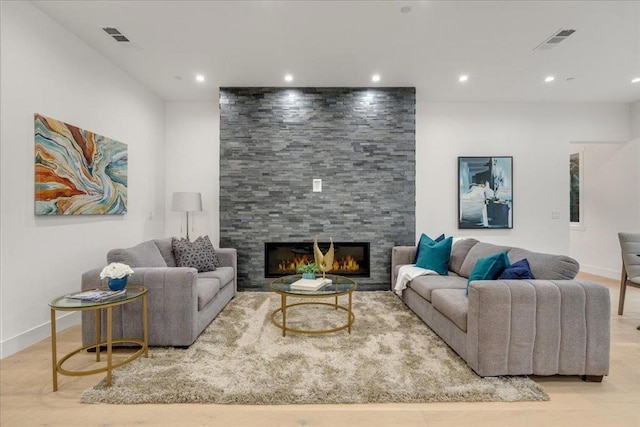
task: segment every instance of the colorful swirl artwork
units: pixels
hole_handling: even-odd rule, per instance
[[[106,215],[127,213],[127,176],[128,164],[127,145],[117,141],[39,114],[35,114],[35,215]]]

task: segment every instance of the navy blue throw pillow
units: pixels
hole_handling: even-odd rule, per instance
[[[419,242],[417,246],[413,264],[417,264],[420,251],[421,245],[426,245],[435,243],[443,241],[445,239],[445,235],[443,233],[434,240],[430,238],[430,237],[423,233],[422,234],[419,241]]]
[[[535,279],[531,271],[530,266],[527,259],[525,258],[505,268],[499,277],[499,279],[512,279],[516,280],[527,279]]]

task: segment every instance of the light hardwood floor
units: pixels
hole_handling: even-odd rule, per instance
[[[530,426],[640,426],[640,331],[636,329],[640,322],[640,289],[628,288],[624,316],[617,316],[619,285],[617,281],[581,273],[582,277],[605,285],[611,290],[612,312],[611,373],[600,383],[584,383],[577,377],[534,377],[545,389],[552,399],[548,402],[500,403],[446,403],[412,404],[247,406],[202,404],[142,405],[92,405],[79,403],[79,396],[83,390],[94,385],[103,378],[98,375],[79,377],[59,376],[59,392],[52,392],[50,340],[45,340],[1,361],[0,422],[1,427],[26,426],[185,426],[199,425],[232,426],[409,426],[451,426],[472,425],[478,427],[487,425]],[[77,347],[80,341],[80,327],[75,326],[58,334],[59,355]],[[93,357],[85,354],[77,363],[86,365],[91,363]]]

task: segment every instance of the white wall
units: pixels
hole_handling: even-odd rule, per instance
[[[631,104],[630,111],[631,136],[631,138],[635,140],[640,139],[640,101]]]
[[[212,94],[213,102],[167,102],[166,107],[166,152],[167,158],[166,177],[166,210],[168,211],[165,232],[166,236],[181,236],[181,222],[183,237],[186,229],[185,213],[171,212],[171,194],[176,191],[202,192],[203,212],[191,214],[189,235],[192,239],[196,236],[208,234],[216,248],[219,243],[219,179],[220,175],[219,162],[219,114],[218,91]]]
[[[418,93],[416,119],[417,192],[416,197],[416,232],[436,235],[443,233],[476,237],[494,243],[520,246],[533,250],[566,254],[570,253],[568,217],[568,144],[572,141],[626,141],[629,137],[630,106],[623,104],[541,104],[473,103],[432,103],[427,101],[428,95]],[[216,95],[216,103],[167,103],[167,210],[172,191],[201,191],[206,211],[195,218],[196,235],[209,233],[215,245],[219,240],[219,108]],[[457,230],[457,156],[512,155],[514,159],[514,228],[510,230]],[[168,212],[166,235],[180,234],[180,214]],[[560,219],[551,219],[551,211],[561,212]]]
[[[612,140],[624,141],[629,139],[629,106],[624,104],[561,104],[475,103],[427,103],[428,95],[418,94],[416,152],[417,161],[416,230],[418,235],[422,232],[432,235],[447,234],[475,237],[492,243],[514,245],[537,251],[568,254],[569,250],[567,149],[569,141]],[[488,156],[492,155],[513,156],[514,178],[514,227],[510,230],[457,230],[457,156]],[[560,219],[551,219],[551,211],[560,212]]]
[[[50,335],[48,299],[79,289],[81,272],[105,264],[107,249],[132,245],[148,238],[162,236],[164,231],[164,102],[45,15],[28,2],[2,2],[1,41],[1,195],[0,291],[1,301],[0,353],[3,358]],[[128,211],[124,216],[35,217],[34,212],[34,113],[40,113],[128,144]],[[60,313],[62,327],[78,320],[78,315],[66,316]],[[155,217],[147,220],[150,211]]]
[[[640,155],[640,138],[634,141],[614,143],[581,143],[571,144],[571,150],[575,152],[583,150],[584,164],[582,170],[584,176],[581,215],[584,215],[584,228],[570,231],[570,255],[580,262],[582,271],[616,279],[620,276],[621,269],[620,248],[617,233],[621,231],[632,232],[640,232]]]

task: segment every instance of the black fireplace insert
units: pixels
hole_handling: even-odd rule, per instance
[[[299,266],[314,262],[313,242],[265,242],[265,277],[269,278],[295,274]],[[346,276],[370,277],[370,242],[334,242],[334,268],[328,273]],[[324,254],[328,251],[331,242],[318,242],[318,246]]]

